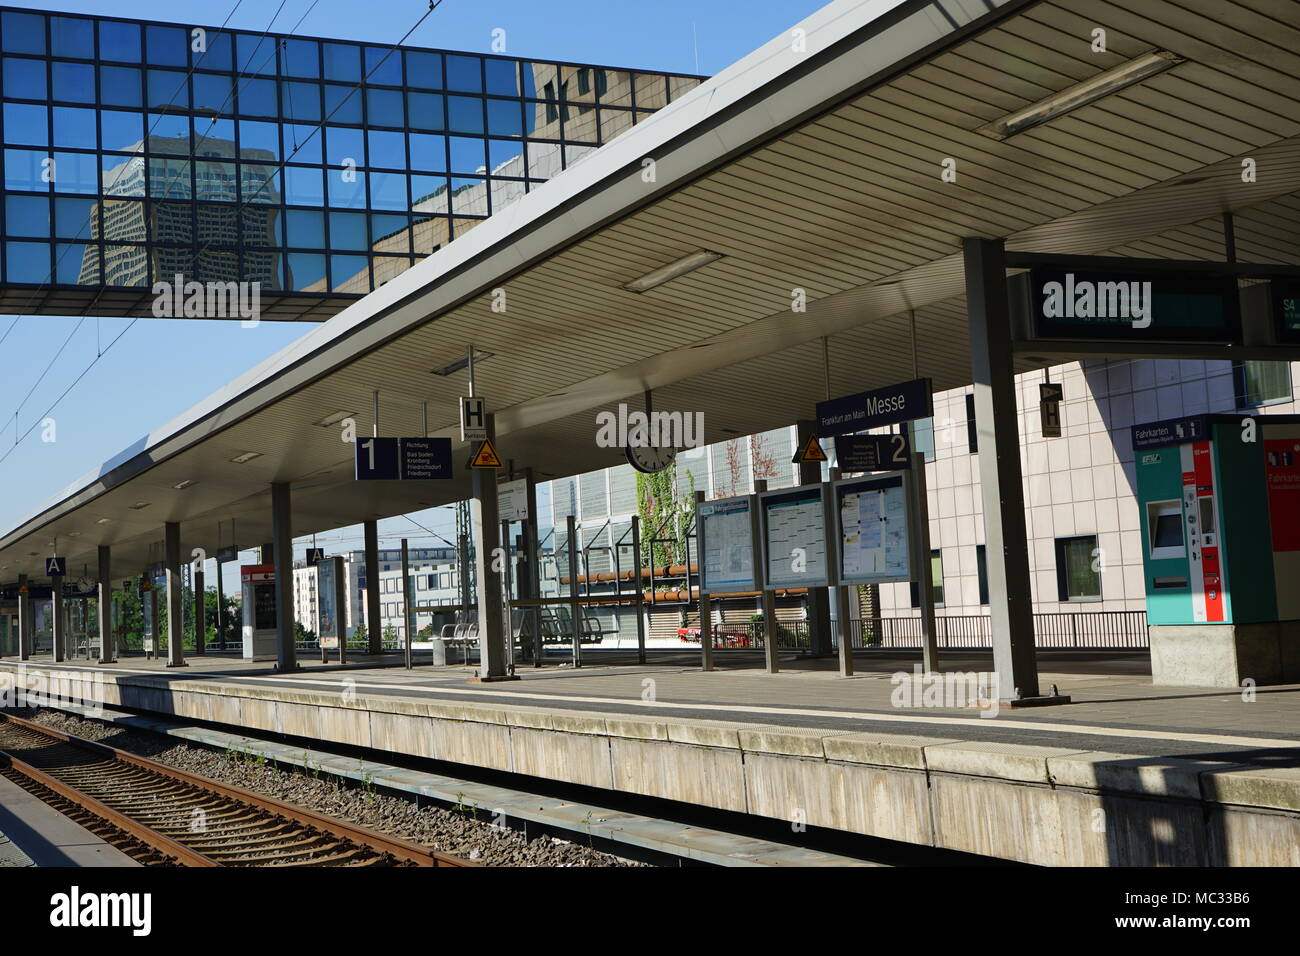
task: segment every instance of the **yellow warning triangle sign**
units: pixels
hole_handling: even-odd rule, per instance
[[[480,442],[476,451],[469,463],[469,468],[492,469],[500,469],[503,464],[490,440],[486,439]]]
[[[814,435],[810,435],[805,443],[792,459],[792,463],[799,464],[807,462],[826,462],[828,459],[820,444],[818,437]]]

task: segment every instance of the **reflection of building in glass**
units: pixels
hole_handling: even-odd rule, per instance
[[[235,144],[227,140],[204,139],[201,148],[202,160],[160,158],[157,154],[174,148],[157,136],[148,138],[150,195],[167,198],[146,199],[144,140],[127,148],[131,155],[102,173],[104,198],[93,211],[89,225],[91,238],[105,242],[105,262],[101,273],[96,246],[88,246],[82,261],[79,283],[115,286],[143,286],[155,281],[171,281],[176,274],[200,281],[258,281],[266,290],[280,290],[279,269],[281,254],[275,247],[280,195],[275,186],[275,156],[268,150],[251,148],[239,151],[240,164],[224,161],[235,158]],[[193,196],[198,203],[172,201]],[[241,189],[246,201],[240,204]]]
[[[191,50],[190,27],[0,9],[0,48],[6,67],[0,79],[0,188],[7,212],[0,261],[0,305],[9,287],[54,283],[50,308],[58,308],[59,289],[90,288],[95,295],[68,296],[68,302],[137,311],[151,284],[159,280],[257,281],[278,295],[262,299],[264,317],[323,318],[448,243],[698,85],[700,78],[412,48],[398,50],[343,41],[206,30],[207,50]],[[52,162],[58,177],[42,176]]]

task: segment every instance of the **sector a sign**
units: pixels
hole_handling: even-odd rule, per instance
[[[1010,280],[1010,303],[1015,316],[1018,338],[1032,340],[1081,340],[1132,343],[1186,342],[1233,343],[1241,341],[1241,314],[1236,279],[1232,276],[1179,273],[1090,272],[1037,267]]]

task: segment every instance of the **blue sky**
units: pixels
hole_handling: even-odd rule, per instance
[[[69,484],[307,331],[302,325],[266,322],[248,329],[235,322],[141,319],[125,332],[131,320],[27,315],[18,320],[0,347],[0,532],[7,530]],[[407,42],[411,45],[489,53],[493,29],[504,29],[508,54],[673,72],[697,72],[714,74],[821,7],[824,0],[751,0],[744,4],[714,0],[656,0],[652,3],[612,3],[445,0]],[[319,0],[295,32],[305,36],[339,37],[390,44],[402,37],[427,9],[427,0],[386,0],[364,3],[347,0]],[[220,26],[235,5],[233,0],[204,3],[153,0],[51,3],[27,0],[27,8]],[[273,22],[279,0],[242,1],[228,20],[232,28],[288,32],[311,5],[311,0],[287,0]],[[395,518],[380,525],[384,535],[409,534],[413,544],[436,544],[410,523]],[[331,552],[359,545],[359,539],[341,531],[320,542]],[[42,421],[55,400],[53,441],[43,441]],[[444,516],[414,516],[439,531],[447,526]],[[74,385],[101,350],[121,334],[110,350]],[[14,317],[0,315],[0,337],[10,329]],[[32,429],[16,448],[13,443]]]

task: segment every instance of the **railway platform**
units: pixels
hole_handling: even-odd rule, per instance
[[[1024,862],[1063,865],[1300,865],[1300,686],[1236,690],[1151,687],[1144,657],[1130,653],[1041,652],[1043,680],[1074,700],[1068,706],[997,711],[953,704],[942,695],[992,664],[978,652],[948,652],[943,688],[917,681],[907,652],[860,661],[858,676],[846,680],[819,661],[787,661],[777,675],[739,654],[716,672],[702,673],[682,656],[662,655],[637,668],[591,660],[583,669],[517,667],[518,681],[477,685],[466,666],[393,667],[391,655],[276,674],[269,666],[213,657],[192,659],[183,671],[132,658],[110,665],[63,663],[59,668],[104,675],[99,690],[109,706],[318,741],[648,796]],[[31,661],[24,680],[53,666]],[[3,661],[0,670],[18,672],[17,662]]]

